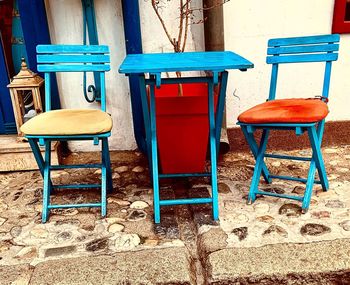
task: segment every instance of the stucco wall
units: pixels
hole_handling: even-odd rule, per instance
[[[123,75],[118,74],[118,68],[125,56],[125,44],[122,15],[121,0],[94,0],[95,6],[99,43],[109,45],[111,52],[111,71],[106,74],[107,110],[112,116],[114,124],[110,141],[110,149],[136,149],[136,144],[134,139],[128,79]],[[52,43],[59,44],[82,44],[83,40],[82,13],[81,0],[45,0]],[[151,6],[150,0],[139,0],[141,21],[143,48],[144,52],[160,52],[173,51],[159,23]],[[82,85],[82,74],[63,74],[58,74],[58,81],[61,103],[63,108],[98,108],[97,103],[89,104],[84,100]],[[202,50],[204,46],[204,40],[202,25],[195,25],[191,27],[188,39],[187,50]],[[177,18],[175,1],[167,2],[162,12],[165,18],[170,20],[166,22],[170,33],[175,35]],[[74,150],[90,150],[96,148],[87,142],[78,142],[69,145]],[[195,0],[192,5],[196,7],[201,7],[201,0]],[[88,79],[88,84],[94,82]],[[195,34],[195,40],[192,35]]]
[[[267,40],[274,37],[297,36],[331,33],[331,28],[334,0],[292,0],[232,0],[224,5],[226,50],[233,50],[255,63],[255,68],[244,72],[234,71],[230,72],[227,96],[227,119],[229,127],[234,127],[239,113],[253,105],[264,101],[268,95],[270,68],[265,62]],[[118,74],[118,68],[125,55],[121,0],[95,0],[95,5],[100,44],[108,44],[111,50],[112,69],[107,75],[107,109],[112,115],[114,123],[110,145],[110,149],[136,149],[136,144],[134,139],[127,77]],[[46,0],[51,37],[53,43],[70,44],[82,44],[82,13],[80,0]],[[277,95],[281,98],[288,96],[311,97],[322,93],[323,65],[317,64],[281,66]],[[344,35],[341,39],[340,60],[334,64],[330,93],[330,120],[350,120],[350,114],[346,103],[350,87],[350,80],[345,80],[350,73],[350,58],[348,54],[350,47],[350,36]],[[172,49],[151,7],[150,0],[139,0],[140,9],[143,47],[144,52],[166,52]],[[85,101],[82,91],[82,74],[60,74],[58,78],[62,106],[66,108],[97,108],[97,104],[90,104]],[[203,25],[191,25],[187,48],[188,51],[204,49]],[[176,31],[178,21],[176,1],[163,1],[166,5],[162,11],[172,34]],[[79,143],[72,145],[72,149],[87,150],[92,149],[91,143]],[[192,1],[193,7],[201,7],[201,0]]]
[[[227,95],[227,110],[228,125],[231,127],[235,126],[237,116],[242,111],[258,103],[262,103],[268,96],[271,66],[265,63],[266,57],[267,42],[269,38],[323,34],[331,33],[334,0],[292,0],[234,0],[225,4],[225,48],[241,54],[255,64],[254,69],[244,72],[234,71],[230,73]],[[312,97],[316,95],[321,95],[324,67],[323,63],[287,65],[280,67],[277,93],[278,99],[289,96],[300,97]],[[329,120],[350,120],[350,114],[347,104],[350,91],[350,82],[347,78],[350,74],[350,59],[349,55],[350,45],[350,35],[341,35],[339,60],[333,64],[330,92],[330,100],[329,105],[330,111]]]

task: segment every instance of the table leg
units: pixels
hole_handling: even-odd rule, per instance
[[[160,223],[160,205],[159,182],[158,159],[157,147],[156,126],[156,119],[155,96],[155,85],[151,85],[150,88],[150,123],[151,145],[151,152],[152,158],[151,156],[152,170],[153,187],[154,205],[154,215],[155,223]]]
[[[228,73],[229,72],[225,71],[221,73],[220,88],[217,107],[215,124],[216,128],[215,132],[216,140],[216,145],[217,157],[219,153],[220,140],[221,134],[221,129],[223,118],[224,109],[226,96],[226,92],[228,76]]]
[[[208,84],[208,91],[209,103],[208,101],[209,109],[209,133],[210,147],[211,169],[211,174],[212,196],[212,205],[213,219],[217,221],[219,217],[218,200],[217,177],[217,151],[215,121],[214,106],[214,85],[212,80]],[[221,128],[221,125],[217,125],[218,128]]]
[[[144,124],[146,139],[146,143],[147,155],[149,166],[149,170],[151,178],[152,180],[152,166],[151,147],[151,143],[150,124],[149,109],[146,89],[146,85],[145,78],[144,74],[140,74],[138,78],[139,78],[139,82],[141,101]]]

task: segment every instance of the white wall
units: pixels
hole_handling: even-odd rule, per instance
[[[242,55],[254,63],[255,67],[247,72],[231,71],[227,93],[227,115],[229,128],[235,126],[236,120],[239,113],[256,104],[264,102],[268,95],[271,67],[265,63],[266,57],[267,42],[269,38],[324,34],[331,33],[334,0],[263,0],[233,0],[224,5],[225,27],[225,48]],[[324,68],[324,64],[314,63],[316,64],[281,65],[279,72],[279,84],[277,88],[277,97],[312,97],[316,95],[321,95]],[[349,55],[350,45],[350,35],[341,36],[339,60],[333,64],[330,92],[330,100],[329,105],[330,111],[329,120],[350,120],[350,115],[347,104],[350,93],[350,80],[345,79],[350,76],[350,59]]]
[[[229,127],[234,127],[239,113],[252,106],[267,99],[270,76],[270,67],[265,62],[267,40],[274,37],[300,36],[331,33],[331,29],[334,0],[232,0],[224,5],[226,50],[231,50],[242,55],[254,63],[255,68],[244,72],[234,71],[230,72],[227,96],[227,119]],[[112,69],[107,75],[107,109],[112,115],[114,125],[110,142],[110,149],[136,149],[133,131],[130,97],[127,78],[123,75],[118,74],[118,68],[125,56],[125,48],[122,15],[121,0],[95,0],[96,17],[100,44],[109,44],[111,51]],[[81,44],[83,39],[82,34],[82,12],[80,0],[46,0],[48,18],[52,42],[59,44]],[[311,97],[322,94],[323,64],[296,65],[281,66],[278,89],[278,97],[282,98],[287,96],[302,97]],[[350,35],[343,35],[341,39],[340,59],[334,63],[330,93],[330,120],[350,120],[350,113],[347,109],[347,98],[350,88],[350,80],[344,80],[350,73]],[[172,48],[152,9],[150,0],[139,0],[143,46],[144,52],[171,52]],[[82,74],[60,74],[58,78],[62,107],[67,108],[98,108],[97,104],[90,104],[85,101],[82,91]],[[164,2],[163,14],[171,34],[175,35],[178,24],[177,0]],[[203,24],[191,26],[186,51],[204,50]],[[72,149],[89,150],[93,147],[89,144],[79,144],[72,145]],[[192,1],[192,7],[201,7],[201,0]]]
[[[118,73],[118,68],[125,56],[125,44],[122,14],[121,0],[95,0],[95,6],[99,43],[109,45],[111,52],[111,71],[106,74],[107,110],[112,116],[114,125],[110,141],[110,149],[118,149],[127,150],[136,148],[136,143],[134,139],[129,88],[127,77]],[[45,0],[52,43],[57,44],[83,44],[82,12],[81,0]],[[172,52],[172,48],[152,9],[150,0],[139,0],[141,21],[143,48],[144,52]],[[82,85],[82,74],[71,73],[67,74],[58,74],[58,84],[62,108],[98,108],[97,103],[89,104],[84,100]],[[203,50],[204,44],[204,39],[202,25],[196,25],[191,27],[188,39],[187,50]],[[169,19],[166,23],[169,27],[169,31],[175,35],[177,24],[174,24],[178,17],[175,5],[177,1],[166,2],[162,11],[165,19]],[[92,143],[84,142],[69,144],[72,149],[81,151],[94,149]],[[192,6],[201,8],[201,0],[194,0]],[[196,35],[194,39],[191,30]]]

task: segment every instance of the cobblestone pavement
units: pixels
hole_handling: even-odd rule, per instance
[[[0,174],[0,284],[90,284],[87,280],[93,280],[91,284],[140,284],[232,284],[350,284],[350,247],[348,241],[350,233],[350,146],[323,149],[330,185],[329,192],[323,192],[320,186],[315,186],[310,209],[305,215],[301,213],[300,202],[269,197],[259,197],[253,205],[245,204],[254,163],[250,153],[228,153],[219,162],[220,222],[211,221],[211,207],[207,205],[162,207],[162,222],[158,226],[153,224],[152,193],[146,160],[139,152],[112,153],[114,193],[108,195],[108,217],[102,220],[99,209],[74,209],[52,210],[48,223],[41,224],[42,179],[37,171]],[[168,180],[161,183],[161,198],[203,197],[210,195],[209,180],[204,179]],[[99,181],[100,171],[84,170],[55,171],[53,177],[54,183],[68,184],[82,181],[93,184]],[[99,201],[99,194],[92,190],[61,190],[51,196],[52,203],[78,203]],[[267,164],[273,173],[306,176],[308,164],[269,159]],[[262,189],[279,193],[303,194],[304,188],[300,183],[275,181],[270,185],[260,184]],[[70,154],[66,162],[77,162],[87,159],[93,162],[96,154]],[[289,152],[293,154],[310,155],[310,149]],[[326,261],[335,253],[330,266],[325,267]]]

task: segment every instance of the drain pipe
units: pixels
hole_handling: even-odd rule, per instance
[[[203,0],[203,8],[214,7],[213,9],[204,10],[203,15],[205,20],[204,23],[205,45],[205,51],[222,51],[225,49],[224,32],[224,24],[223,5],[216,6],[218,1],[216,0]],[[230,146],[227,133],[226,110],[225,106],[221,130],[220,145],[220,153],[222,154],[226,153],[230,150]]]
[[[123,0],[122,3],[124,29],[126,50],[126,54],[135,54],[142,53],[142,48],[141,29],[140,25],[139,2],[138,0]],[[145,136],[144,122],[142,114],[142,109],[139,84],[137,76],[133,75],[128,76],[129,81],[132,110],[134,133],[135,139],[138,147],[141,152],[146,153],[147,150]]]

